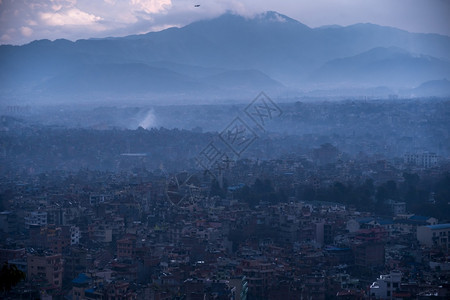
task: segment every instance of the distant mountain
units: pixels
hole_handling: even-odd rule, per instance
[[[188,77],[166,69],[153,67],[140,63],[131,63],[113,64],[84,64],[68,70],[46,81],[42,86],[45,92],[62,94],[67,93],[74,93],[82,95],[88,93],[101,93],[106,90],[117,94],[127,94],[131,91],[138,94],[151,92],[156,93],[162,93],[188,91],[201,87],[199,83]]]
[[[328,26],[313,29],[293,19],[275,12],[267,12],[251,19],[228,13],[217,18],[195,22],[181,28],[170,28],[163,31],[125,37],[71,41],[63,40],[50,41],[46,40],[35,41],[23,46],[0,46],[0,98],[5,99],[64,99],[74,96],[116,99],[162,95],[192,99],[209,98],[213,99],[246,98],[256,90],[271,90],[274,94],[283,92],[284,87],[289,90],[339,88],[343,90],[356,86],[371,88],[382,86],[396,88],[416,86],[426,81],[448,78],[450,55],[450,37],[433,34],[415,34],[393,28],[369,24],[358,24],[346,27]]]
[[[417,96],[422,97],[432,95],[439,97],[450,97],[450,81],[446,79],[441,79],[443,80],[438,80],[428,81],[423,83],[419,86],[415,88],[411,91],[411,95],[413,96]]]
[[[205,78],[205,82],[215,86],[220,86],[224,88],[229,88],[241,90],[242,89],[251,89],[253,90],[259,88],[270,90],[283,87],[283,85],[261,72],[256,70],[235,70],[224,72],[214,75]]]
[[[415,55],[408,52],[406,50],[394,47],[386,48],[378,47],[357,55],[330,61],[320,68],[310,77],[310,81],[317,84],[325,84],[329,86],[346,86],[350,85],[357,86],[375,86],[380,85],[395,87],[413,87],[431,78],[435,78],[450,77],[450,62],[424,55]]]
[[[199,97],[203,94],[211,95],[226,94],[230,97],[236,97],[241,94],[250,97],[262,90],[271,91],[282,88],[281,84],[259,71],[251,70],[241,70],[225,71],[202,77],[189,76],[164,68],[154,67],[144,64],[130,63],[122,64],[107,64],[83,65],[67,70],[60,75],[47,80],[39,86],[38,92],[46,96],[58,96],[64,99],[68,94],[72,97],[82,97],[86,99],[93,100],[106,94],[129,99],[131,94],[140,99],[152,96],[170,97],[174,95],[183,96],[187,93],[193,96]]]

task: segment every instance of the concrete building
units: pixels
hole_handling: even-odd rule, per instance
[[[353,246],[353,250],[355,259],[355,265],[359,266],[370,267],[380,267],[384,265],[385,261],[385,247],[384,243],[380,242],[364,242],[366,243],[357,244]]]
[[[406,153],[404,156],[404,163],[406,164],[418,166],[426,168],[429,168],[437,165],[438,159],[436,153],[422,152],[424,153]]]
[[[43,226],[47,225],[47,212],[41,211],[31,211],[33,212],[28,212],[25,217],[25,224],[27,228],[34,225],[35,226]]]
[[[70,239],[71,239],[70,243],[71,245],[75,245],[79,244],[80,239],[81,235],[81,233],[79,227],[75,226],[71,226],[70,229]]]
[[[17,234],[18,230],[18,222],[17,215],[15,212],[7,211],[3,211],[1,212],[0,213],[0,233],[3,232],[6,236],[10,237],[14,237]]]
[[[112,238],[113,230],[105,225],[98,225],[97,224],[89,226],[89,238],[92,240],[98,241],[99,242],[108,243],[112,241]]]
[[[450,248],[450,223],[446,224],[439,224],[433,225],[421,226],[417,228],[417,239],[420,243],[429,247],[436,246],[442,247],[447,249]]]
[[[249,261],[242,261],[242,273],[246,278],[248,290],[247,299],[259,299],[263,298],[268,287],[272,282],[275,271],[272,264],[268,263],[261,262],[253,260]]]
[[[406,212],[406,203],[404,202],[392,201],[390,205],[393,215],[405,214]]]
[[[40,280],[45,279],[49,284],[58,289],[61,289],[62,285],[63,267],[63,260],[61,254],[52,255],[48,254],[29,254],[27,258],[27,263],[28,267],[27,278],[31,281],[36,280]]]
[[[136,247],[136,237],[134,236],[128,236],[124,238],[117,241],[117,257],[120,258],[133,258],[135,257]]]
[[[385,262],[385,246],[384,239],[386,235],[386,231],[378,226],[377,228],[367,229],[363,229],[358,232],[355,240],[352,246],[353,251],[355,260],[355,265],[359,266],[370,267],[379,267],[384,266]]]
[[[359,231],[361,228],[360,223],[358,220],[354,219],[351,219],[346,222],[346,230],[351,233],[353,233]]]
[[[398,271],[393,271],[387,275],[380,275],[377,279],[370,287],[370,297],[377,299],[394,299],[394,293],[400,289],[402,274]]]
[[[326,287],[326,281],[324,276],[320,274],[312,274],[308,276],[306,276],[302,293],[301,297],[304,299],[312,299],[323,300],[325,299]]]
[[[1,264],[5,263],[11,260],[17,259],[22,257],[25,256],[25,248],[10,248],[12,249],[4,248],[0,248],[0,264]]]
[[[72,291],[72,299],[77,300],[86,299],[85,291],[89,286],[89,285],[92,281],[90,277],[83,273],[80,273],[76,278],[72,280],[72,286],[73,284]]]

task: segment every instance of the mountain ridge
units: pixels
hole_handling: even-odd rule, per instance
[[[267,12],[253,18],[248,18],[228,13],[213,19],[197,21],[180,28],[169,28],[161,31],[124,37],[70,41],[64,39],[35,41],[21,46],[0,45],[0,80],[0,94],[2,98],[12,96],[31,97],[37,95],[61,97],[61,92],[73,90],[86,94],[94,89],[100,95],[115,96],[115,91],[122,89],[131,98],[136,94],[149,93],[182,94],[189,98],[208,97],[217,98],[250,94],[255,90],[269,89],[281,94],[283,88],[296,91],[306,90],[330,84],[330,88],[360,86],[371,88],[389,83],[395,83],[393,89],[417,86],[423,82],[450,77],[448,73],[450,57],[450,37],[433,34],[417,34],[390,27],[364,23],[341,27],[329,27],[311,28],[296,20],[275,12]],[[232,76],[223,76],[223,81],[210,79],[222,73],[230,75],[234,72],[245,79],[244,73],[249,76],[246,84],[242,84]],[[392,55],[389,64],[377,57],[377,52],[388,48]],[[374,62],[363,66],[358,61],[361,57]],[[123,75],[117,65],[126,66],[128,77]],[[352,77],[345,73],[352,68],[360,71]],[[394,81],[388,78],[391,73],[403,80]],[[95,83],[110,76],[111,81],[106,80],[95,88]],[[154,67],[160,68],[161,78],[156,75]],[[84,80],[86,88],[75,88]],[[392,71],[393,66],[401,66],[397,73]],[[149,67],[144,69],[132,64],[141,64]],[[58,94],[52,95],[51,90],[60,90]],[[74,71],[78,68],[84,68],[84,72]],[[323,80],[327,75],[331,79]]]

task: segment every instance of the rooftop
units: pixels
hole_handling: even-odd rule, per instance
[[[408,219],[413,220],[422,221],[426,221],[432,217],[425,216],[415,215],[412,216]]]
[[[429,225],[425,227],[427,227],[431,229],[432,230],[449,229],[450,229],[450,223],[446,223],[448,224],[443,224]]]
[[[72,283],[77,284],[82,284],[89,283],[90,281],[90,277],[89,277],[85,274],[84,273],[80,273],[76,278],[72,280]]]

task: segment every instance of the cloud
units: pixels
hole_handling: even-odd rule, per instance
[[[27,20],[24,22],[29,26],[35,26],[39,24],[35,21],[31,19]]]
[[[33,34],[33,30],[30,27],[22,26],[20,29],[21,34],[26,37],[28,37],[32,35]]]
[[[55,11],[60,11],[58,10],[62,9],[63,6],[60,4],[58,5],[52,5],[52,9]]]
[[[9,42],[12,40],[11,36],[5,33],[6,34],[3,34],[0,38],[0,42],[4,43],[8,43]]]
[[[172,6],[172,1],[170,0],[131,0],[131,4],[139,10],[149,14],[159,13],[159,12],[163,11]]]
[[[91,25],[103,19],[102,18],[85,12],[80,10],[76,8],[72,8],[62,12],[52,13],[41,13],[40,17],[47,25],[54,26],[79,25]]]

